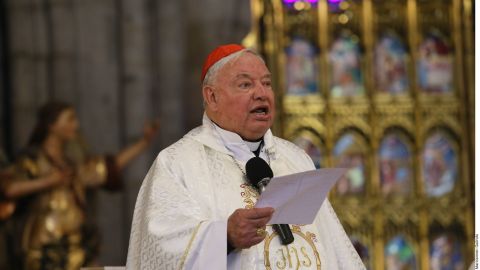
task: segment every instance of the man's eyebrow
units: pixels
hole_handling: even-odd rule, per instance
[[[247,78],[252,79],[252,76],[248,75],[250,74],[244,73],[240,73],[235,76],[235,79],[243,78]],[[269,78],[269,79],[273,76],[269,73],[268,73],[264,75],[260,78],[262,79]]]
[[[251,76],[245,73],[239,73],[241,74],[237,74],[235,77],[236,79],[239,78],[251,78]]]

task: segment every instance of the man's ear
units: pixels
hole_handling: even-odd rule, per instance
[[[218,106],[216,92],[214,88],[208,85],[206,86],[204,86],[202,90],[203,94],[203,98],[206,106],[207,107],[214,111],[216,111]]]

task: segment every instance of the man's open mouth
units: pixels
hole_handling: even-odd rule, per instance
[[[268,106],[260,106],[255,108],[250,112],[253,113],[257,114],[261,114],[265,115],[268,114],[269,110]]]

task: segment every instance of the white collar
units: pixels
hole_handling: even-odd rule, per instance
[[[215,123],[213,123],[216,131],[217,131],[222,139],[222,140],[227,147],[229,149],[228,145],[232,144],[232,145],[236,144],[240,144],[243,142],[249,149],[252,152],[256,151],[262,142],[263,139],[259,141],[255,142],[253,142],[247,141],[241,138],[238,134],[224,129],[219,126]]]
[[[218,126],[217,124],[213,123],[214,128],[221,138],[224,145],[233,155],[236,159],[245,162],[254,157],[255,156],[252,152],[250,148],[242,138],[238,134],[224,129]]]
[[[255,156],[242,138],[236,133],[221,129],[211,121],[204,112],[203,119],[203,125],[189,132],[186,136],[198,141],[201,143],[214,149],[232,156],[239,161],[244,162]],[[269,128],[263,137],[264,147],[261,148],[260,157],[267,161],[276,159],[275,153],[275,149],[273,141],[273,136]]]
[[[249,147],[250,151],[254,152],[257,151],[260,146],[260,145],[262,142],[262,140],[254,142],[252,142],[244,140],[244,143]]]

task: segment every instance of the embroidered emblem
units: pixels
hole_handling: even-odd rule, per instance
[[[259,193],[249,184],[244,183],[239,186],[245,191],[240,192],[243,199],[243,202],[246,203],[245,209],[250,209],[254,208],[254,206],[259,196]]]
[[[278,269],[302,269],[302,267],[311,267],[314,262],[316,265],[316,269],[321,269],[321,262],[319,254],[314,243],[316,240],[316,235],[309,232],[303,233],[300,226],[292,225],[292,233],[295,235],[296,245],[291,244],[286,246],[278,244],[274,246],[275,250],[271,250],[272,240],[279,236],[274,230],[271,234],[267,234],[265,239],[264,252],[264,256],[265,266],[267,270]]]

